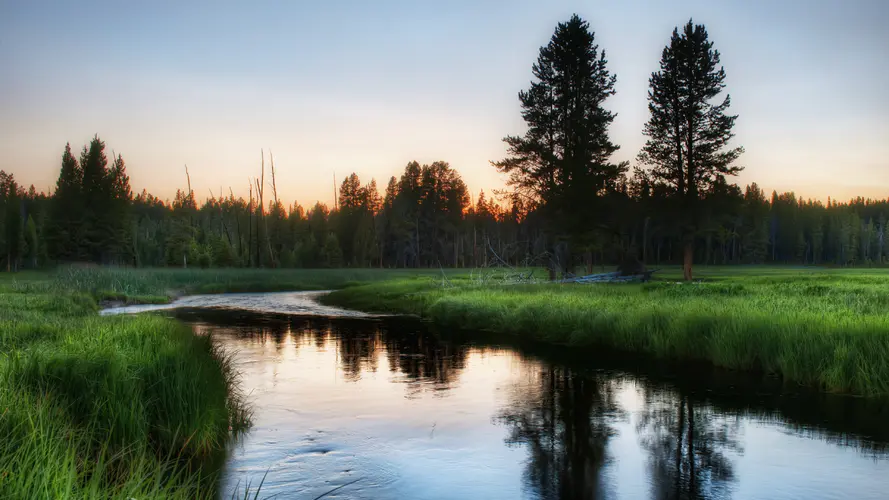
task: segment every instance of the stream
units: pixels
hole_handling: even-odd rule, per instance
[[[772,377],[732,372],[693,364],[672,364],[604,350],[546,346],[488,334],[442,331],[416,319],[370,315],[319,305],[316,292],[239,294],[187,297],[166,306],[138,306],[106,310],[104,314],[160,310],[190,325],[197,334],[210,336],[234,357],[243,389],[254,410],[254,427],[229,448],[222,474],[220,497],[226,499],[265,478],[259,498],[330,499],[580,499],[592,498],[889,499],[889,403],[882,401],[823,394],[785,386]]]

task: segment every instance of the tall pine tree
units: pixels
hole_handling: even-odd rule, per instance
[[[650,119],[643,129],[648,139],[638,159],[643,163],[652,166],[652,176],[670,187],[677,205],[682,237],[684,278],[691,281],[695,236],[698,229],[701,201],[712,187],[724,182],[727,175],[736,175],[742,168],[732,165],[744,150],[740,148],[727,148],[737,116],[725,114],[730,105],[729,95],[719,103],[713,102],[724,88],[725,73],[720,64],[720,53],[714,50],[704,25],[694,25],[690,19],[681,32],[675,28],[670,43],[663,51],[659,70],[650,77],[649,103]]]
[[[601,195],[611,188],[626,170],[626,164],[614,165],[609,159],[618,148],[608,137],[608,128],[616,115],[603,107],[606,99],[614,94],[615,76],[609,72],[604,51],[600,51],[588,23],[575,14],[567,22],[558,24],[549,43],[541,48],[532,72],[535,79],[528,90],[519,93],[523,118],[529,128],[523,137],[509,136],[504,139],[508,147],[508,157],[493,164],[499,171],[508,175],[508,183],[523,198],[543,208],[552,226],[560,232],[577,240],[601,223]]]
[[[84,209],[83,228],[80,241],[84,257],[93,262],[102,262],[104,254],[103,250],[107,246],[109,228],[104,224],[107,213],[110,209],[108,196],[109,188],[108,184],[107,157],[105,153],[105,143],[95,135],[89,145],[84,147],[81,153],[80,164],[83,173],[82,182],[82,195]]]
[[[72,153],[70,143],[66,146],[62,156],[61,169],[52,200],[50,209],[49,236],[50,241],[49,245],[51,258],[58,261],[74,260],[82,257],[80,249],[83,208],[82,188],[83,174],[81,167]]]
[[[0,206],[3,210],[2,232],[0,232],[0,250],[2,254],[0,258],[5,260],[7,270],[16,271],[24,249],[22,214],[22,193],[12,174],[7,174],[0,169]]]
[[[112,166],[107,175],[106,185],[109,210],[105,214],[104,219],[107,226],[108,241],[105,252],[107,257],[119,263],[134,262],[134,252],[132,240],[131,219],[132,193],[125,164],[120,154],[113,161]]]

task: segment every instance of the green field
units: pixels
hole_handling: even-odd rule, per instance
[[[216,351],[207,337],[194,337],[190,329],[172,320],[151,316],[127,317],[98,317],[95,298],[62,285],[53,277],[43,274],[18,275],[13,278],[4,274],[0,284],[0,498],[209,498],[215,495],[212,466],[234,432],[249,425],[249,413],[236,389],[235,375],[224,355]]]
[[[841,392],[883,397],[889,395],[889,271],[880,269],[827,269],[760,267],[703,268],[696,271],[701,283],[678,283],[679,269],[666,269],[647,285],[505,284],[495,275],[484,281],[471,271],[346,269],[332,270],[128,270],[87,267],[40,273],[0,274],[0,498],[208,498],[215,495],[213,464],[233,434],[249,425],[249,411],[237,389],[236,374],[208,338],[193,336],[188,328],[173,320],[155,316],[98,317],[99,300],[162,301],[187,293],[336,289],[324,302],[364,310],[416,314],[446,326],[514,334],[547,342],[587,346],[600,345],[672,359],[698,359],[733,369],[758,370],[782,375],[786,381]]]
[[[383,282],[339,290],[321,299],[326,303],[370,311],[417,314],[445,326],[493,331],[524,336],[543,341],[582,346],[599,345],[671,359],[705,360],[722,367],[779,374],[788,382],[818,387],[825,390],[871,396],[889,396],[889,271],[882,269],[838,269],[755,267],[699,268],[697,283],[678,283],[679,269],[669,269],[655,275],[659,278],[647,284],[590,284],[480,285],[471,279],[451,277],[447,287],[426,278]]]
[[[168,269],[132,270],[74,266],[51,272],[0,273],[0,498],[215,498],[214,467],[233,434],[249,425],[249,410],[238,392],[236,376],[223,353],[217,352],[207,337],[195,337],[187,327],[171,319],[151,315],[103,317],[97,315],[99,301],[165,302],[176,296],[191,293],[327,289],[419,274],[411,271],[351,270],[194,270]]]
[[[32,275],[31,283],[36,281],[39,285],[73,290],[89,294],[101,300],[116,300],[135,303],[150,303],[165,302],[184,294],[205,294],[220,293],[328,290],[388,280],[423,277],[439,277],[443,274],[441,270],[337,269],[178,269],[174,268],[132,269],[92,267],[70,267],[60,269],[52,274],[40,273]],[[467,275],[464,271],[447,270],[448,275]]]

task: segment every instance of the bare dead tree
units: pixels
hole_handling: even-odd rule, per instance
[[[270,166],[271,170],[272,182],[273,195],[276,208],[276,210],[279,204],[279,200],[277,195],[276,182],[276,172],[272,153],[270,150]]]
[[[259,179],[255,179],[257,191],[259,198],[259,216],[265,236],[270,259],[273,267],[275,267],[275,260],[271,245],[270,237],[267,225],[267,220],[264,215],[264,189],[265,185],[264,176],[265,171],[264,162],[264,151],[261,149],[261,176]],[[257,233],[257,240],[256,247],[258,266],[262,266],[260,248],[260,238],[258,232]],[[257,231],[260,229],[257,224]]]
[[[193,195],[193,193],[191,185],[189,172],[187,166],[187,164],[185,164],[185,171],[187,179],[187,186],[188,190],[187,195],[190,199]]]
[[[248,238],[247,242],[248,254],[248,265],[253,265],[252,243],[253,237],[253,223],[254,213],[253,185],[252,181],[248,176],[249,197],[248,214],[249,212],[248,223]]]

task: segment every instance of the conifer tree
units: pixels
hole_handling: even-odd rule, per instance
[[[540,48],[538,59],[532,68],[534,79],[530,88],[519,93],[523,118],[529,128],[523,136],[509,136],[503,139],[508,146],[508,158],[492,163],[499,171],[508,175],[508,183],[522,199],[544,209],[550,222],[562,232],[576,237],[601,221],[602,208],[597,197],[613,186],[626,169],[626,164],[614,165],[609,159],[618,148],[609,138],[608,129],[616,115],[604,107],[605,100],[614,94],[615,77],[608,69],[604,51],[600,51],[588,23],[575,14],[566,22],[558,24],[549,43]]]
[[[700,222],[698,218],[702,211],[701,201],[709,190],[730,175],[736,175],[742,168],[733,164],[743,151],[740,147],[728,148],[737,115],[729,115],[730,97],[726,96],[721,102],[713,102],[724,90],[726,74],[720,64],[720,53],[714,49],[704,25],[696,25],[690,20],[681,30],[675,28],[669,45],[663,50],[659,69],[650,77],[649,104],[650,118],[643,130],[648,139],[639,157],[640,162],[651,166],[652,177],[668,186],[678,211],[682,239],[684,278],[691,281],[695,237]]]
[[[25,250],[24,255],[26,263],[26,266],[37,269],[40,250],[40,245],[38,237],[36,224],[32,216],[29,215],[26,222],[24,232],[24,240]]]
[[[7,270],[16,271],[24,249],[22,214],[22,194],[12,174],[0,171],[0,207],[5,208],[3,225],[2,246]]]
[[[69,143],[65,147],[62,157],[61,168],[50,207],[49,236],[49,253],[53,259],[62,261],[76,259],[81,256],[80,250],[83,209],[82,184],[83,172],[73,154]]]

